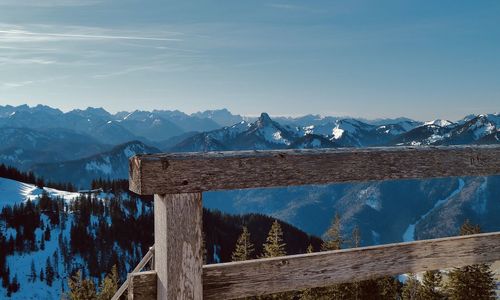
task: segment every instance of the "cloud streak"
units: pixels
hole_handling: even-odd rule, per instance
[[[55,39],[57,40],[64,39],[91,40],[127,40],[150,41],[180,41],[182,40],[177,38],[155,37],[144,36],[122,35],[114,35],[92,34],[59,33],[48,33],[27,31],[25,30],[9,29],[11,30],[0,30],[0,39],[13,42],[20,41],[47,41]]]
[[[23,1],[15,0],[0,0],[0,6],[24,7],[63,7],[70,6],[68,7],[75,6],[86,6],[97,5],[103,2],[100,0],[21,0]]]
[[[0,89],[14,89],[27,86],[29,85],[45,83],[53,81],[67,78],[67,76],[60,76],[56,77],[48,78],[36,80],[13,81],[7,82],[0,82]]]

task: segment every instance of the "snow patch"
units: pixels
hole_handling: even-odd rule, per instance
[[[265,127],[261,129],[260,130],[260,131],[265,140],[272,143],[290,145],[290,141],[289,141],[283,137],[281,131],[276,128],[272,127]]]
[[[436,125],[441,127],[445,127],[453,124],[453,122],[446,120],[439,119],[430,121],[424,123],[424,125]]]
[[[371,233],[374,246],[375,245],[379,245],[380,243],[380,234],[377,232],[373,230],[371,230]]]
[[[424,214],[414,223],[409,225],[405,231],[403,235],[403,241],[405,242],[414,241],[415,239],[415,229],[418,224],[423,220],[432,212],[447,202],[452,198],[461,192],[465,184],[464,180],[460,178],[459,179],[459,185],[456,190],[453,191],[449,196],[444,199],[438,200],[431,209]]]
[[[340,127],[334,127],[332,131],[332,135],[334,139],[340,139],[342,136],[344,132],[344,130],[339,128]]]
[[[375,210],[380,211],[382,207],[382,206],[381,202],[379,198],[380,194],[378,188],[374,186],[371,186],[367,188],[362,190],[361,190],[358,196],[358,199],[363,200],[365,204]]]

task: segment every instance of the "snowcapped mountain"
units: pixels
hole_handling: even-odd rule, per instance
[[[268,114],[262,113],[260,117],[253,123],[249,123],[242,121],[234,125],[215,130],[194,135],[174,146],[168,150],[181,152],[192,151],[215,151],[230,150],[253,149],[281,149],[290,147],[295,140],[300,137],[300,133],[298,129],[287,126],[283,126],[271,119]]]
[[[357,119],[368,124],[380,126],[381,125],[393,124],[401,126],[405,131],[408,131],[423,124],[422,122],[417,121],[404,117],[401,117],[397,118],[381,118],[372,120],[364,119]]]
[[[392,143],[396,145],[410,145],[414,146],[423,145],[432,145],[442,141],[446,136],[450,129],[432,124],[426,124],[413,129],[408,132],[402,134],[393,139]]]
[[[424,125],[434,125],[442,127],[446,127],[454,124],[454,123],[448,120],[437,119],[435,120],[429,121],[424,123]]]
[[[424,124],[398,136],[392,142],[392,144],[399,145],[455,145],[477,143],[498,143],[497,137],[500,130],[500,118],[499,114],[482,114],[475,116],[468,116],[461,120],[455,123],[450,121],[440,120],[436,120],[424,123]]]
[[[206,110],[208,111],[199,112],[191,114],[191,117],[196,117],[200,119],[207,119],[211,120],[220,125],[225,126],[230,126],[239,122],[243,121],[243,117],[239,115],[234,115],[226,109],[221,109],[219,110]]]
[[[267,113],[262,113],[260,117],[253,123],[248,126],[248,129],[235,136],[233,143],[237,149],[248,149],[249,146],[253,146],[257,149],[270,149],[285,148],[290,146],[294,139],[298,137],[298,132],[294,131],[294,129],[288,126],[283,126],[272,120]]]
[[[447,138],[447,144],[459,144],[472,143],[477,141],[489,135],[497,133],[500,129],[500,116],[497,114],[482,115],[484,114],[475,117],[466,122],[455,127],[451,129],[448,137]]]
[[[321,118],[317,116],[308,116],[304,120],[309,121],[314,120],[313,124],[297,126],[291,125],[283,125],[276,121],[271,119],[268,114],[262,113],[260,117],[252,123],[244,121],[227,127],[194,135],[184,140],[167,150],[172,152],[203,151],[244,150],[253,149],[257,150],[268,149],[335,147],[360,147],[386,144],[400,134],[406,132],[405,127],[399,124],[373,125],[362,122],[355,119],[341,119],[331,122],[332,118]]]
[[[158,141],[165,140],[173,136],[178,135],[185,131],[169,120],[161,117],[158,114],[150,112],[136,110],[136,111],[126,115],[121,119],[113,121],[122,126],[129,131],[153,141]]]
[[[58,182],[71,182],[80,187],[84,188],[88,188],[91,181],[98,178],[109,179],[124,179],[128,178],[128,159],[136,154],[153,153],[157,153],[161,150],[146,145],[139,141],[132,141],[115,147],[109,151],[82,159],[55,163],[47,163],[34,165],[32,169],[38,176],[42,176],[46,179]]]
[[[150,112],[144,111],[120,112],[113,115],[101,108],[76,109],[68,112],[64,112],[50,107],[41,105],[30,107],[26,105],[16,106],[0,106],[0,127],[28,128],[38,130],[65,128],[79,134],[85,134],[105,144],[119,144],[134,140],[140,140],[147,143],[154,142],[161,142],[172,137],[184,134],[188,132],[213,130],[222,127],[216,120],[241,120],[241,117],[232,115],[226,110],[202,112],[196,114],[188,115],[180,111],[154,110]]]
[[[359,147],[377,145],[381,145],[387,142],[397,135],[406,132],[405,128],[398,124],[373,125],[365,123],[355,119],[343,119],[319,125],[311,125],[303,127],[304,134],[317,134],[322,135],[337,143],[339,145],[345,147]]]

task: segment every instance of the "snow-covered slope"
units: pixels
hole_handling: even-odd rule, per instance
[[[0,177],[0,209],[7,205],[13,205],[18,204],[27,200],[35,200],[43,194],[41,193],[45,193],[54,198],[60,198],[69,201],[73,200],[81,194],[64,191],[54,189],[45,187],[42,189],[34,185]]]
[[[107,264],[110,257],[123,261],[122,271],[131,270],[143,254],[140,246],[131,241],[131,248],[124,249],[119,246],[115,237],[109,239],[110,250],[106,251],[108,259],[102,252],[101,231],[111,227],[110,199],[118,200],[119,205],[115,205],[113,209],[120,211],[120,220],[133,223],[140,215],[151,216],[151,206],[140,201],[130,200],[126,193],[117,198],[112,194],[101,193],[96,199],[106,200],[96,205],[104,207],[101,211],[92,209],[92,204],[80,194],[48,188],[42,189],[32,185],[0,177],[0,210],[8,206],[7,215],[0,216],[0,243],[5,251],[0,251],[0,260],[5,260],[8,271],[0,270],[3,275],[8,274],[9,283],[18,282],[21,288],[10,295],[9,289],[0,286],[0,299],[61,299],[62,294],[68,290],[68,277],[76,270],[82,270],[88,277],[92,267],[90,262],[92,255],[83,255],[81,251],[74,247],[73,237],[91,236],[89,252],[99,257],[100,264]],[[51,283],[47,280],[49,264],[54,275]],[[79,225],[85,228],[85,235],[76,229]],[[43,193],[48,196],[43,203],[39,200]],[[19,204],[24,202],[24,208],[20,208]],[[82,206],[86,207],[85,213],[82,213]],[[29,205],[25,202],[29,199],[32,200]],[[95,273],[94,275],[95,283],[98,284]]]

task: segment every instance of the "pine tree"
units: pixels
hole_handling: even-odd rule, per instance
[[[263,253],[262,257],[266,258],[284,256],[287,254],[285,249],[286,245],[283,241],[283,234],[281,226],[276,219],[273,223],[266,239],[266,243],[263,244]],[[260,297],[258,299],[278,299],[282,300],[289,299],[293,299],[295,293],[292,292],[278,293],[266,296]]]
[[[47,285],[52,286],[52,285],[54,278],[54,270],[51,264],[50,259],[51,258],[47,257],[45,269],[45,278]]]
[[[75,273],[75,275],[68,279],[69,290],[67,295],[70,300],[93,300],[97,297],[94,284],[92,280],[87,280],[82,278],[82,274],[80,270]]]
[[[380,297],[380,299],[398,299],[399,297],[398,290],[400,285],[399,281],[395,278],[390,276],[386,276],[384,277],[378,278],[376,281],[378,293]]]
[[[343,242],[344,242],[341,231],[341,220],[339,214],[336,213],[334,218],[332,222],[325,235],[325,240],[322,245],[322,250],[324,251],[333,250],[337,250],[341,249]]]
[[[40,250],[45,250],[45,240],[42,236],[40,243]]]
[[[39,276],[41,282],[42,280],[42,283],[45,279],[45,274],[43,268],[41,268]]]
[[[283,233],[280,225],[276,219],[273,223],[266,239],[266,243],[263,244],[263,258],[273,257],[277,257],[286,255],[285,245],[286,245],[283,241]]]
[[[10,279],[9,277],[10,275],[10,269],[8,266],[1,272],[2,282],[2,287],[4,288],[8,288],[9,283]]]
[[[440,271],[426,271],[423,276],[421,292],[421,299],[426,300],[436,300],[446,298],[442,290],[442,275]]]
[[[35,282],[37,278],[37,275],[34,261],[32,258],[31,267],[30,276],[30,280],[31,282]]]
[[[253,258],[254,249],[254,245],[251,243],[250,238],[250,234],[247,227],[243,225],[243,230],[237,241],[235,248],[235,249],[232,254],[232,261],[241,261],[248,260]]]
[[[12,283],[10,285],[10,289],[12,293],[16,293],[20,288],[20,284],[17,277],[17,273],[13,278]]]
[[[45,241],[49,241],[51,237],[51,232],[50,227],[48,224],[44,232],[44,239]]]
[[[358,226],[355,226],[352,232],[352,247],[355,248],[359,247],[361,243],[361,237],[360,230]]]
[[[449,272],[448,277],[447,288],[446,288],[449,299],[453,300],[457,299],[495,299],[495,294],[496,284],[493,273],[489,265],[485,264],[478,264],[476,265],[466,266],[461,268],[457,268]],[[460,232],[461,235],[467,235],[480,233],[480,229],[478,225],[472,225],[467,219],[461,227]]]
[[[56,249],[53,254],[52,259],[53,257],[53,265],[55,276],[55,277],[59,277],[59,251]]]
[[[118,288],[118,282],[119,278],[116,265],[115,264],[112,268],[110,273],[106,275],[106,276],[102,282],[100,288],[100,292],[98,295],[97,299],[100,300],[110,300],[116,292]]]
[[[325,235],[325,241],[321,244],[321,251],[340,250],[344,241],[341,231],[341,220],[340,215],[336,213],[329,228],[328,229]],[[350,284],[337,284],[328,287],[322,288],[317,288],[313,290],[316,298],[321,299],[344,299],[351,298],[350,291]]]
[[[420,283],[414,274],[409,274],[408,277],[403,286],[402,295],[402,299],[405,300],[416,300],[421,299],[421,285]]]

